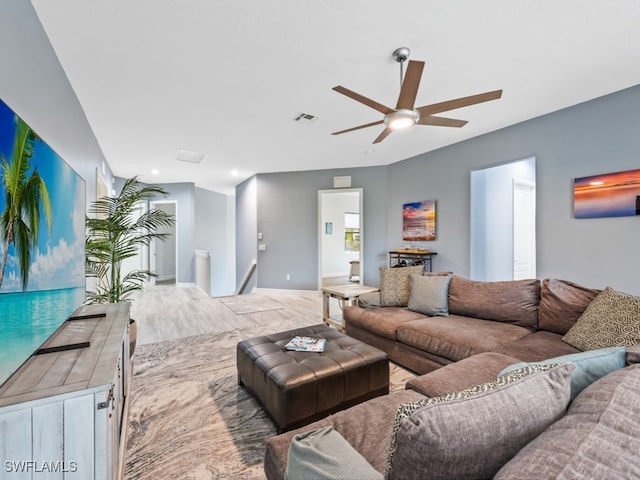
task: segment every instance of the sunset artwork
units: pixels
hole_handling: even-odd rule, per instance
[[[640,215],[640,169],[579,178],[574,179],[574,218],[587,218],[633,216]]]
[[[403,241],[426,241],[435,240],[436,236],[436,205],[434,200],[427,200],[427,201],[408,203],[403,205]]]

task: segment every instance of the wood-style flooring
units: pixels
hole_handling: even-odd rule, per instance
[[[280,303],[284,308],[245,314],[236,314],[222,301],[225,297],[213,298],[208,296],[197,287],[181,287],[173,285],[158,285],[147,287],[133,297],[131,316],[138,325],[138,345],[188,337],[196,335],[225,332],[240,329],[255,329],[257,335],[261,334],[260,325],[267,324],[274,328],[280,320],[284,324],[291,324],[291,320],[299,317],[302,325],[313,323],[322,323],[322,296],[317,292],[283,291],[264,293],[254,293],[241,295],[249,302],[258,299]]]

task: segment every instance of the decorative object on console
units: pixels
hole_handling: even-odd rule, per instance
[[[424,200],[426,201],[407,203],[403,205],[403,241],[428,241],[435,240],[436,236],[436,204],[435,200]]]
[[[84,301],[85,291],[84,258],[84,218],[86,205],[85,182],[69,165],[14,112],[0,100],[0,323],[0,385],[19,368]]]
[[[586,218],[632,216],[640,215],[640,169],[585,177],[574,179],[574,218]]]

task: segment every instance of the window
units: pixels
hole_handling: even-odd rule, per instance
[[[360,252],[360,217],[359,213],[345,212],[345,217],[344,215],[345,223],[344,233],[345,239],[345,252]]]

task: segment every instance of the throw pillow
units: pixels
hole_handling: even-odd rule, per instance
[[[380,270],[380,303],[382,307],[395,306],[406,307],[408,303],[410,291],[410,275],[414,274],[418,275],[422,273],[424,267],[420,264],[419,266],[401,267],[382,267]]]
[[[383,480],[382,474],[375,470],[341,435],[330,426],[300,434],[294,436],[289,447],[287,464],[284,476],[285,480],[313,479],[322,480],[342,479],[349,480]]]
[[[448,291],[452,276],[432,276],[410,275],[410,294],[408,304],[408,309],[431,316],[449,316],[448,305]]]
[[[429,472],[429,479],[474,478],[490,478],[523,447],[564,414],[570,395],[570,375],[575,367],[571,364],[528,366],[499,377],[495,381],[441,397],[429,398],[399,406],[397,410],[391,441],[386,474],[389,479],[424,479],[424,472]]]
[[[564,336],[561,340],[583,351],[616,346],[630,346],[640,343],[640,297],[629,295],[607,287],[593,300],[578,319],[575,324]]]
[[[626,347],[613,347],[604,349],[594,350],[561,356],[535,363],[537,365],[568,363],[573,363],[575,368],[571,376],[571,391],[570,402],[572,402],[581,391],[597,380],[621,368],[625,367],[626,353]],[[499,376],[532,364],[524,362],[520,362],[510,366],[500,372]]]

